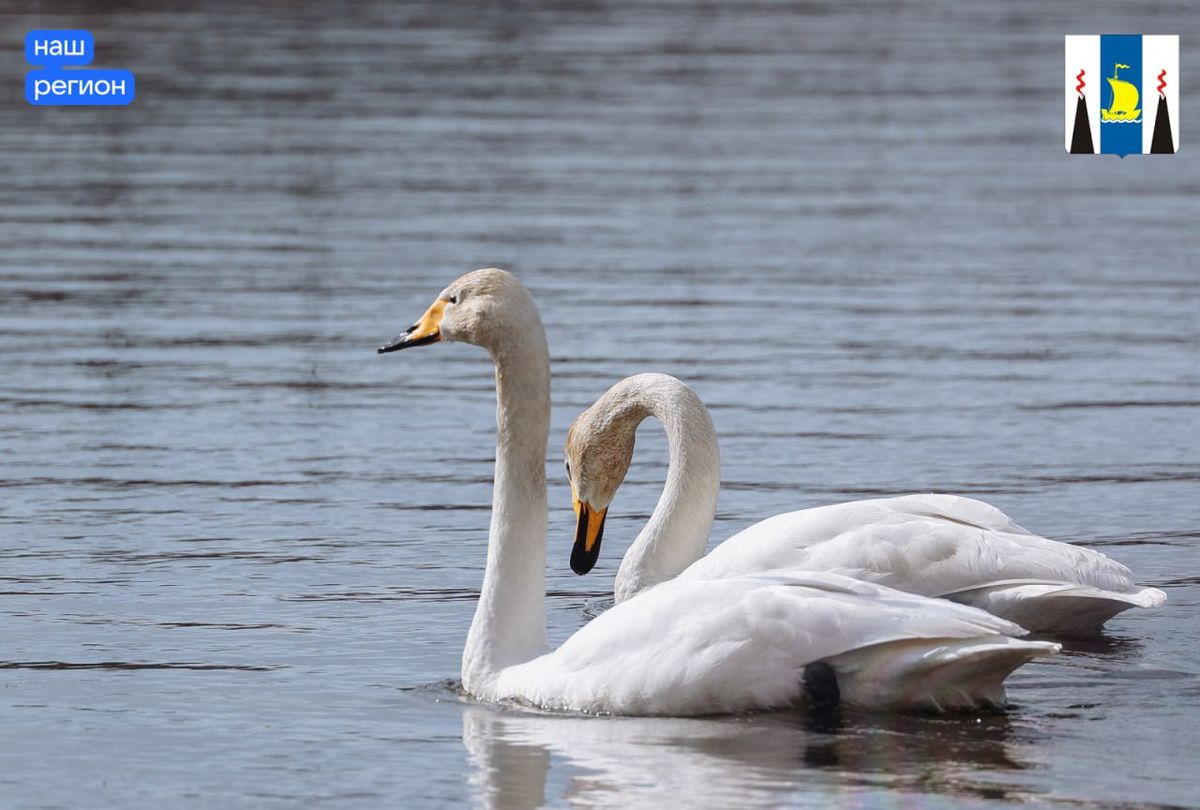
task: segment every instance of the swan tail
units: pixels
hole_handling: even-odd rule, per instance
[[[1129,592],[1119,592],[1082,585],[1063,583],[1028,583],[1002,583],[946,595],[947,599],[979,608],[1012,621],[1036,634],[1051,634],[1065,637],[1094,634],[1100,631],[1105,622],[1117,614],[1134,607],[1149,608],[1161,606],[1166,600],[1166,593],[1156,588],[1143,588]]]
[[[825,661],[836,674],[839,698],[846,703],[878,708],[941,712],[1003,707],[1006,703],[1004,681],[1015,669],[1036,658],[1058,652],[1062,646],[1051,642],[1026,641],[1004,636],[988,636],[963,639],[910,639],[880,644],[835,656]],[[821,686],[820,696],[827,696],[831,691],[827,683]],[[816,702],[811,685],[806,683],[811,701]]]

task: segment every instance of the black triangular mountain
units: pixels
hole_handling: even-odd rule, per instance
[[[1079,94],[1070,153],[1074,154],[1095,154],[1085,97]]]
[[[1165,95],[1160,94],[1150,152],[1152,154],[1173,154],[1175,151],[1167,101]]]

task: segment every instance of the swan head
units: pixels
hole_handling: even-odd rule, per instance
[[[502,350],[534,325],[541,329],[536,307],[528,291],[514,275],[497,268],[485,268],[465,274],[447,286],[414,324],[377,351],[381,354],[441,342],[463,342],[484,347],[495,353]]]
[[[576,535],[571,558],[572,571],[581,575],[588,573],[598,560],[607,511],[631,464],[637,427],[644,416],[622,406],[607,394],[576,418],[569,428],[564,452],[567,478],[571,488],[577,521]]]

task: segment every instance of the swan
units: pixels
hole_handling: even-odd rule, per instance
[[[614,586],[618,604],[660,583],[712,580],[784,569],[841,573],[913,593],[973,605],[1037,633],[1075,635],[1094,632],[1113,615],[1131,607],[1157,607],[1167,599],[1160,589],[1136,586],[1130,569],[1094,550],[1051,540],[1025,530],[996,508],[975,499],[943,494],[926,494],[856,501],[780,514],[749,526],[704,555],[713,521],[720,480],[717,438],[708,410],[692,389],[673,376],[650,373],[619,381],[575,420],[569,429],[564,457],[577,515],[577,534],[570,564],[578,574],[588,573],[598,557],[605,516],[631,462],[636,429],[647,416],[655,416],[666,428],[670,456],[666,483],[653,514],[622,560]]]
[[[464,646],[461,674],[464,690],[481,701],[525,704],[551,710],[634,715],[709,715],[836,701],[883,708],[945,710],[1003,703],[1003,679],[1022,663],[1060,650],[1057,644],[1019,640],[1023,628],[973,608],[916,596],[835,574],[782,571],[710,581],[667,582],[603,613],[550,653],[546,651],[544,599],[547,516],[545,462],[549,423],[549,355],[539,313],[527,289],[511,274],[491,267],[463,275],[443,291],[414,325],[379,350],[380,354],[439,342],[462,341],[486,348],[493,359],[497,392],[497,450],[488,550],[479,601]]]

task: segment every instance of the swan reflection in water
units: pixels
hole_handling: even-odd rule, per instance
[[[1029,792],[1011,774],[1029,766],[1012,753],[1019,746],[1011,719],[1004,715],[912,716],[777,713],[725,718],[666,718],[600,717],[541,714],[469,704],[464,706],[463,739],[473,766],[472,789],[477,804],[499,810],[540,807],[547,803],[575,806],[774,806],[807,793],[827,799],[831,789],[853,794],[877,790],[948,794],[974,798],[1027,798]]]

